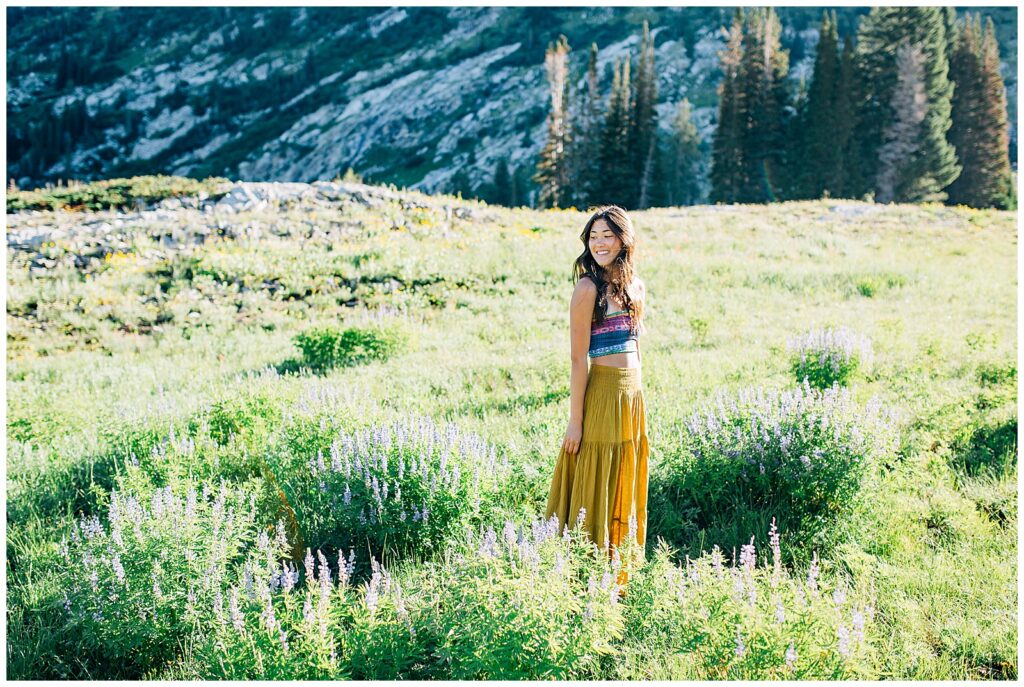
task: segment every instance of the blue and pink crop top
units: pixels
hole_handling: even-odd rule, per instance
[[[628,311],[623,310],[607,314],[605,320],[599,325],[592,320],[588,357],[592,358],[616,353],[637,352],[637,334],[630,334],[631,317]]]

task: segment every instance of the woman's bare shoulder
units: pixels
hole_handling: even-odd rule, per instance
[[[595,282],[585,274],[577,282],[572,295],[571,300],[573,304],[580,303],[588,303],[592,307],[596,299],[598,291]]]

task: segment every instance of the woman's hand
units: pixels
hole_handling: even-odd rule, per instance
[[[562,448],[567,452],[575,455],[578,451],[581,443],[583,431],[582,426],[582,422],[570,421],[563,441]]]

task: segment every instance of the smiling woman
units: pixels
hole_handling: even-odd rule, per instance
[[[627,534],[639,544],[642,556],[646,538],[648,475],[648,447],[638,337],[642,330],[645,289],[634,268],[635,235],[631,221],[621,207],[611,206],[598,209],[588,221],[580,237],[586,247],[574,265],[575,288],[570,302],[571,378],[570,418],[549,490],[546,518],[557,514],[560,527],[571,527],[579,520],[592,539],[612,556]],[[624,586],[629,577],[625,566],[617,579]]]

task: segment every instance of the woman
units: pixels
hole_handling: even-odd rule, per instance
[[[644,332],[643,320],[645,297],[644,283],[634,274],[635,233],[630,219],[621,207],[608,206],[599,209],[589,218],[580,237],[585,247],[572,268],[576,284],[570,304],[571,374],[570,417],[550,488],[546,517],[558,516],[560,530],[567,525],[571,530],[580,516],[591,539],[612,555],[625,537],[634,535],[642,553],[646,538],[648,474],[648,454],[638,335]],[[625,560],[618,581],[624,586],[628,578]]]

